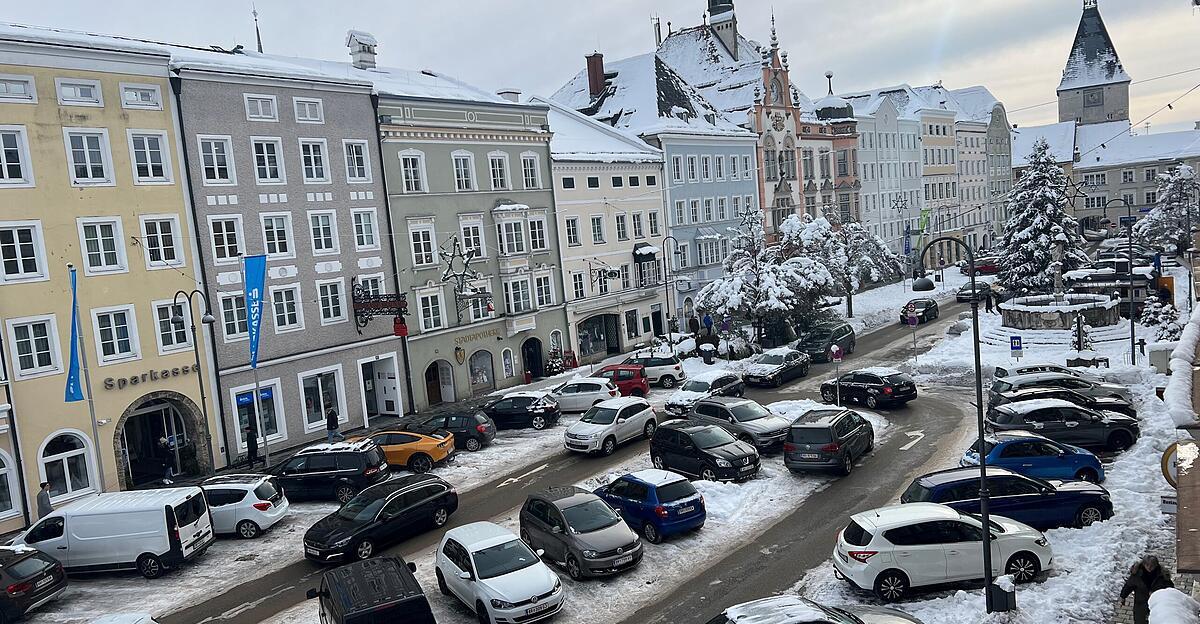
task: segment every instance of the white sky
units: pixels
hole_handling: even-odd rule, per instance
[[[698,24],[707,5],[704,0],[435,0],[359,0],[355,2],[324,0],[257,0],[265,50],[270,53],[348,60],[343,34],[352,27],[373,33],[379,41],[379,64],[444,72],[489,90],[513,86],[532,94],[549,95],[584,67],[584,55],[596,49],[615,60],[653,49],[652,13],[679,28]],[[1004,102],[1014,123],[1029,125],[1057,121],[1056,105],[1015,110],[1052,101],[1078,22],[1082,0],[775,0],[774,7],[782,47],[790,52],[793,82],[814,99],[825,92],[825,70],[835,71],[835,89],[852,91],[906,82],[915,86],[941,80],[951,89],[982,83]],[[255,45],[249,0],[164,1],[150,4],[141,0],[46,0],[30,2],[11,1],[0,12],[1,20],[142,37],[195,45]],[[1194,52],[1200,21],[1187,0],[1100,0],[1100,8],[1125,68],[1135,81],[1200,67]],[[1131,118],[1136,122],[1200,82],[1200,71],[1132,86]],[[765,43],[769,38],[771,0],[735,0],[741,33]],[[1152,131],[1190,129],[1200,118],[1200,90],[1152,119]]]

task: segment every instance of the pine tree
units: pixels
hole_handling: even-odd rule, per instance
[[[865,226],[858,222],[842,224],[841,232],[846,243],[847,253],[850,264],[850,273],[856,275],[860,284],[870,284],[903,275],[903,266],[897,254],[891,250],[881,238],[870,234]]]
[[[1169,254],[1175,254],[1181,248],[1187,248],[1187,234],[1188,212],[1191,211],[1190,219],[1193,226],[1200,226],[1200,213],[1195,205],[1199,196],[1200,186],[1197,181],[1194,169],[1187,165],[1180,165],[1173,172],[1158,176],[1157,202],[1147,215],[1132,226],[1135,241],[1154,249],[1162,249]]]
[[[1064,271],[1077,269],[1087,261],[1077,222],[1066,209],[1068,202],[1066,191],[1068,181],[1066,175],[1049,154],[1046,140],[1038,140],[1028,160],[1029,165],[1010,193],[1008,207],[1010,215],[999,247],[1003,250],[997,281],[1011,291],[1021,293],[1047,293],[1052,291],[1055,277],[1052,267]],[[1062,267],[1055,266],[1056,237],[1063,246]]]
[[[1182,325],[1180,321],[1178,310],[1171,303],[1162,301],[1156,296],[1151,295],[1144,303],[1139,323],[1145,326],[1155,328],[1157,341],[1173,341],[1178,339],[1182,332]]]
[[[1154,327],[1160,327],[1164,321],[1164,308],[1171,307],[1160,299],[1157,295],[1152,295],[1147,297],[1143,303],[1141,314],[1138,323],[1145,326]]]

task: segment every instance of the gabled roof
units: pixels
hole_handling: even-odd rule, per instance
[[[972,122],[986,124],[990,123],[993,109],[1000,101],[985,87],[978,85],[955,90],[947,89],[940,84],[914,88],[915,92],[926,100],[929,108],[950,110],[955,112],[955,122]]]
[[[852,104],[856,113],[873,115],[882,103],[883,98],[889,99],[897,110],[900,118],[910,120],[919,120],[921,111],[930,108],[926,100],[922,97],[908,84],[900,84],[894,86],[840,94],[844,98]]]
[[[1016,168],[1027,166],[1029,157],[1033,150],[1034,144],[1040,139],[1045,139],[1049,147],[1049,153],[1056,163],[1063,164],[1072,162],[1075,145],[1075,133],[1076,125],[1074,121],[1069,121],[1039,126],[1019,127],[1011,131],[1011,152],[1012,166]]]
[[[559,161],[590,162],[621,162],[632,163],[663,162],[662,152],[641,140],[555,102],[535,96],[530,101],[549,106],[548,120],[553,135],[550,146],[552,157]]]
[[[1132,135],[1130,123],[1124,120],[1103,123],[1082,125],[1077,128],[1077,143],[1082,159],[1074,166],[1078,169],[1101,168],[1135,163],[1173,162],[1180,159],[1200,157],[1200,131],[1191,130]]]
[[[1101,16],[1095,0],[1090,0],[1085,2],[1075,39],[1064,69],[1061,81],[1057,91],[1104,85],[1130,82],[1131,78],[1124,70]]]

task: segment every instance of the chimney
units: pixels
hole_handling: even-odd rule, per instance
[[[655,33],[656,46],[661,46],[662,42],[661,22],[659,16],[652,17],[653,26]]]
[[[375,58],[377,42],[373,35],[362,31],[354,30],[348,30],[346,37],[346,44],[349,48],[353,67],[360,69],[376,68]]]
[[[589,94],[592,99],[598,97],[605,87],[605,76],[603,55],[597,51],[586,57],[586,63],[588,78]]]
[[[1200,121],[1196,121],[1195,124],[1195,130],[1200,130]]]
[[[503,88],[496,91],[497,95],[510,102],[519,102],[520,100],[521,90],[516,88]]]

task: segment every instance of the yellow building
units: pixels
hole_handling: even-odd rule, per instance
[[[202,474],[224,463],[215,409],[202,407],[201,392],[213,397],[206,327],[200,329],[199,352],[192,351],[191,320],[203,312],[204,303],[173,305],[177,291],[191,292],[200,283],[189,204],[166,53],[133,42],[0,25],[0,329],[8,386],[0,391],[0,533],[36,518],[35,498],[41,481],[49,481],[55,507],[92,492],[131,488],[174,473]],[[95,420],[86,401],[66,403],[63,399],[71,353],[71,299],[68,264],[77,268],[81,343],[93,390]],[[176,314],[187,318],[183,328],[171,321]]]

